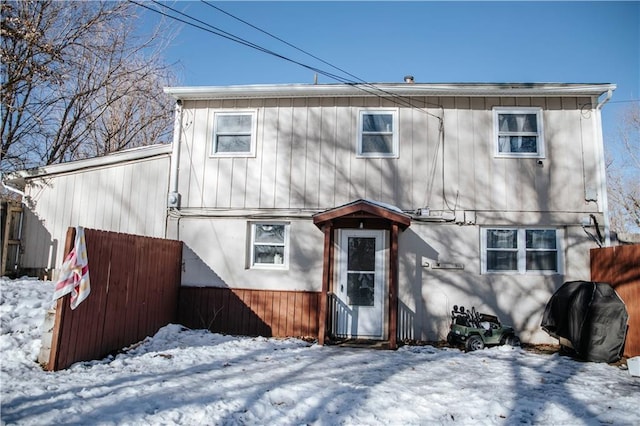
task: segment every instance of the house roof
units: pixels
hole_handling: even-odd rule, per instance
[[[472,97],[493,96],[521,96],[530,97],[553,96],[598,96],[616,89],[616,85],[608,83],[414,83],[367,83],[365,84],[305,84],[214,86],[168,87],[164,88],[164,92],[179,100],[234,99],[259,98],[269,98],[336,97],[377,97],[386,95],[391,96],[468,96]]]
[[[411,217],[398,208],[388,204],[377,201],[365,199],[359,199],[352,202],[313,215],[313,222],[317,227],[322,228],[326,223],[336,219],[350,217],[362,217],[363,214],[374,217],[381,218],[397,223],[403,230],[410,226],[411,221]]]
[[[35,178],[99,167],[139,160],[170,154],[172,150],[171,144],[156,144],[154,145],[144,146],[111,153],[103,156],[79,160],[63,163],[44,166],[32,169],[18,171],[2,176],[3,182],[23,186],[25,181],[31,178]]]

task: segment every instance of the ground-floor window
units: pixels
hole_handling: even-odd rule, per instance
[[[482,228],[481,232],[482,252],[482,273],[561,273],[562,266],[561,231],[557,229],[541,228]]]
[[[289,244],[289,224],[282,222],[252,222],[250,225],[251,230],[250,253],[250,268],[269,268],[284,269],[288,268]]]

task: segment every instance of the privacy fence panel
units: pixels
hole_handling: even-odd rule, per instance
[[[214,332],[237,335],[273,337],[316,337],[318,330],[318,316],[321,294],[317,292],[299,291],[278,291],[201,287],[181,287],[180,294],[179,323],[191,328],[208,329]]]
[[[51,338],[51,348],[46,367],[49,371],[63,369],[78,361],[99,359],[117,350],[137,342],[156,333],[158,329],[177,320],[178,298],[181,274],[182,242],[89,229],[85,229],[85,234],[91,290],[90,295],[74,311],[70,307],[69,295],[59,299],[56,306],[55,321]],[[74,243],[75,229],[69,228],[66,239],[65,254],[70,251]]]
[[[590,250],[591,270],[591,281],[604,282],[611,284],[624,302],[629,315],[629,326],[625,346],[624,355],[628,357],[640,355],[640,244],[617,246]]]

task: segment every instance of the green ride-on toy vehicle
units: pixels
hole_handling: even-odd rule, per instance
[[[470,312],[461,306],[454,305],[451,317],[450,331],[447,337],[447,342],[453,346],[464,346],[466,351],[482,350],[485,346],[507,345],[514,346],[520,346],[520,339],[516,336],[513,328],[509,326],[503,326],[496,316],[477,312],[473,306]]]

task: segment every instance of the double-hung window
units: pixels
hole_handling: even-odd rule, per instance
[[[211,152],[211,156],[253,156],[255,152],[256,126],[256,111],[249,111],[247,112],[216,112],[214,115],[213,138]]]
[[[359,111],[359,125],[358,130],[357,153],[357,157],[382,158],[393,158],[398,157],[398,109],[368,109]]]
[[[482,273],[543,273],[561,273],[562,256],[560,231],[555,229],[496,228],[482,228]]]
[[[289,224],[281,222],[255,222],[251,224],[250,268],[265,268],[286,269],[288,266],[289,247]]]
[[[506,107],[495,107],[493,111],[494,121],[494,129],[496,148],[496,156],[501,157],[517,157],[540,158],[544,158],[544,145],[542,115],[542,109],[535,107],[522,107],[518,108]]]

